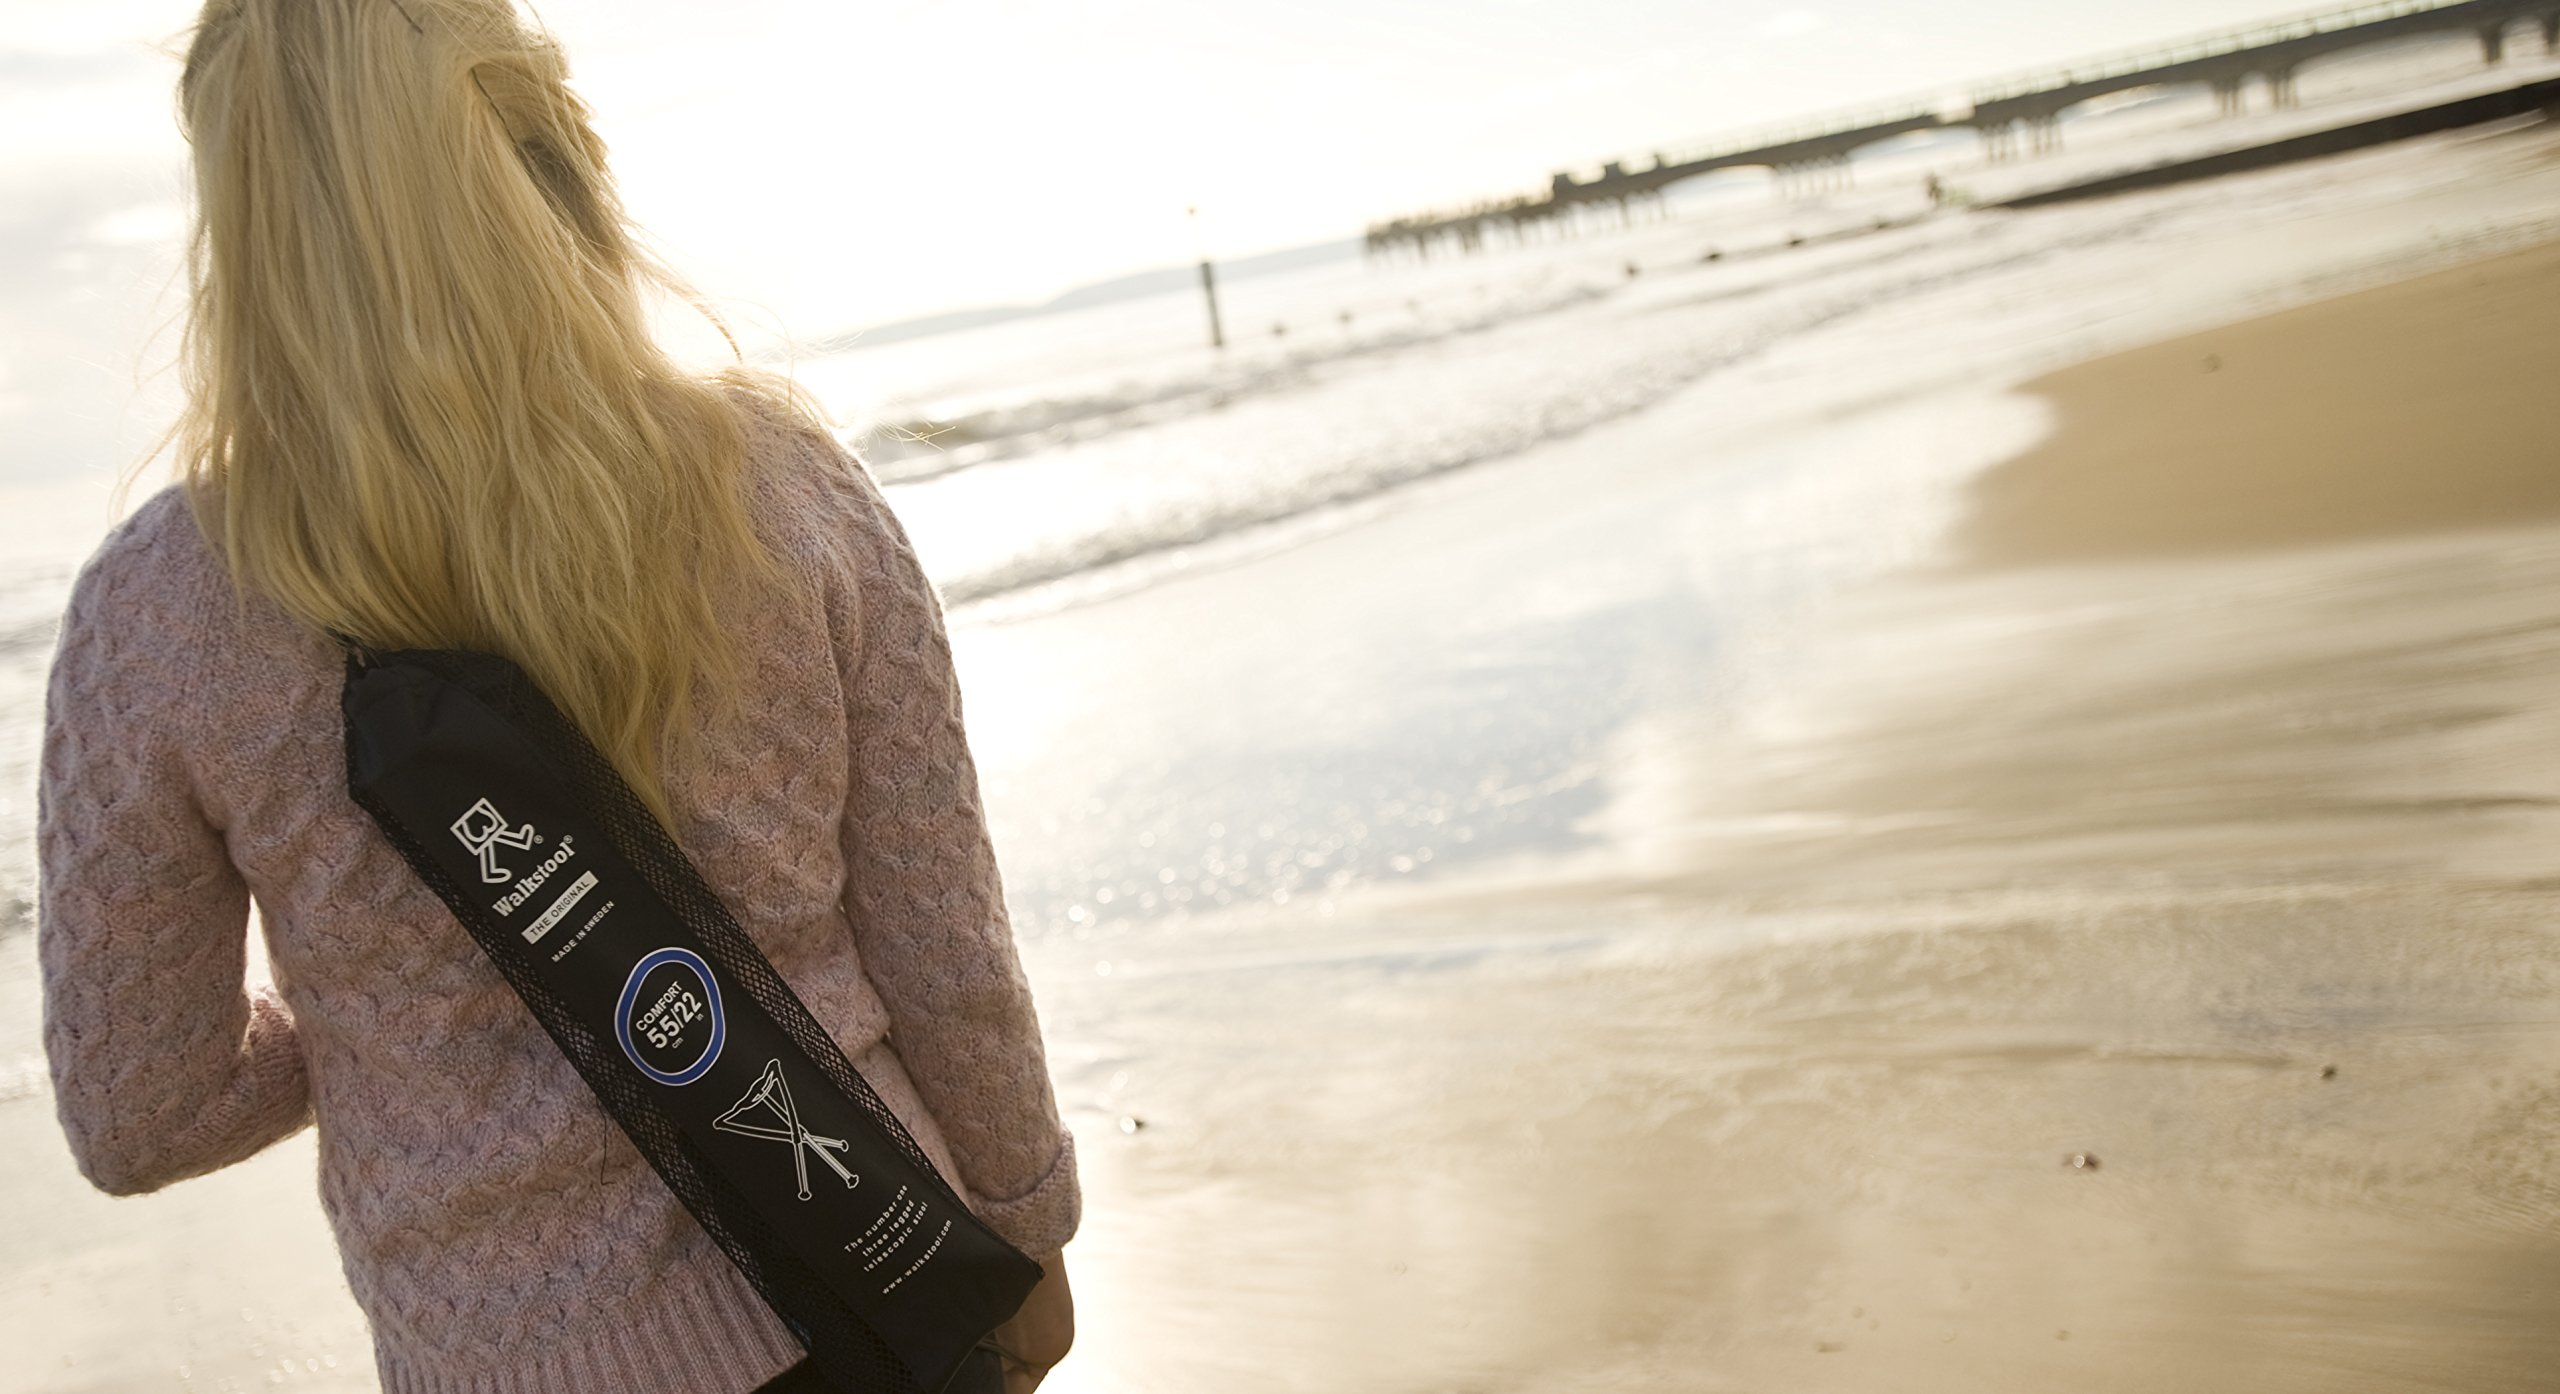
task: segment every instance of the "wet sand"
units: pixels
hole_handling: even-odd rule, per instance
[[[1116,1202],[1089,1222],[1086,1347],[1063,1387],[1118,1390],[2545,1390],[2560,1349],[2549,1315],[2560,1288],[2560,1053],[2551,1013],[2560,978],[2547,898],[2415,888],[2329,888],[2214,897],[1981,896],[1765,918],[1760,929],[1795,940],[1710,959],[1662,937],[1598,947],[1569,933],[1526,966],[1472,949],[1455,914],[1375,984],[1319,968],[1253,980],[1260,1011],[1198,1022],[1196,997],[1238,987],[1198,973],[1123,987],[1116,1000],[1189,1025],[1168,1039],[1135,1010],[1112,1037],[1140,1058],[1177,1051],[1210,1069],[1151,1077],[1126,1100],[1143,1131],[1094,1139],[1092,1184]]]
[[[378,1388],[366,1326],[345,1285],[316,1193],[316,1141],[308,1131],[252,1161],[147,1198],[114,1200],[91,1189],[76,1175],[46,1093],[0,1099],[0,1154],[12,1159],[6,1203],[0,1209],[0,1268],[0,1388],[61,1394],[121,1394],[173,1389],[218,1394],[270,1389],[356,1394]]]

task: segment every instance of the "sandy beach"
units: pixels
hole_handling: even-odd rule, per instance
[[[1078,1351],[1045,1388],[1068,1394],[1300,1391],[2521,1391],[2553,1389],[2560,1351],[2560,457],[2560,244],[2517,234],[2560,203],[2549,131],[2486,148],[2543,184],[2479,181],[2426,195],[2449,221],[2508,198],[2495,238],[2428,246],[2363,207],[2302,228],[2273,215],[2127,252],[2058,292],[2026,275],[1864,308],[1659,403],[1094,602],[958,614],[954,635],[991,812],[1086,1181]],[[72,1174],[39,1082],[1,1090],[0,1391],[371,1390],[370,1355],[312,1195],[312,1137],[154,1198],[110,1202]],[[2251,288],[2222,312],[2119,301],[2135,273]],[[2012,337],[1993,370],[1902,362],[1917,327],[1936,342]],[[2319,299],[2290,264],[2311,234],[2360,289]]]
[[[2560,1361],[2560,881],[2552,862],[2560,773],[2560,558],[2549,429],[2560,250],[2545,247],[2090,362],[2027,384],[2056,405],[2057,431],[1977,481],[1944,563],[1869,589],[1825,619],[1825,667],[1778,711],[1735,723],[1660,721],[1611,756],[1629,771],[1601,848],[1491,885],[1398,896],[1345,939],[1368,973],[1193,963],[1061,994],[1064,1017],[1142,1061],[1204,1051],[1220,1064],[1121,1099],[1147,1128],[1091,1150],[1102,1210],[1086,1247],[1102,1284],[1081,1388],[1878,1390],[2544,1390]],[[1250,970],[1266,1010],[1219,1023],[1189,1004]]]

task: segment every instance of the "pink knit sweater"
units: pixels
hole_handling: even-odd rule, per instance
[[[241,604],[176,491],[164,491],[112,534],[76,583],[49,690],[39,812],[45,1033],[62,1123],[83,1173],[108,1192],[140,1193],[238,1161],[316,1121],[320,1193],[391,1394],[693,1394],[750,1389],[799,1357],[799,1348],[626,1140],[473,942],[345,794],[336,649],[259,599]],[[750,489],[760,532],[806,585],[796,601],[739,608],[733,619],[750,676],[739,715],[706,733],[707,757],[671,788],[679,841],[774,964],[979,1212],[1016,1245],[1045,1260],[1075,1232],[1079,1191],[1000,894],[938,603],[871,479],[830,442],[759,418],[750,421]],[[244,989],[247,917],[254,902],[270,949],[276,991]]]

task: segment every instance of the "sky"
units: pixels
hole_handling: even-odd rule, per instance
[[[1764,0],[1076,0],[539,0],[606,138],[631,211],[674,265],[747,329],[812,339],[935,309],[1028,301],[1127,271],[1339,238],[1396,212],[1544,187],[1549,173],[1833,107],[1960,91],[1968,80],[2305,11],[2301,0]],[[185,147],[174,126],[172,88],[192,5],[183,0],[0,0],[0,482],[125,464],[165,416],[168,360],[180,311]]]

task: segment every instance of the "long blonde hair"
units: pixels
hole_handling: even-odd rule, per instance
[[[500,0],[208,0],[189,46],[180,89],[198,193],[177,459],[198,524],[240,583],[310,624],[379,648],[454,647],[500,653],[520,663],[664,818],[668,767],[689,753],[700,687],[716,711],[740,674],[712,597],[779,573],[751,527],[743,487],[744,430],[723,381],[800,418],[808,411],[788,388],[739,371],[701,379],[679,371],[649,334],[647,290],[691,296],[638,246],[558,47]]]

